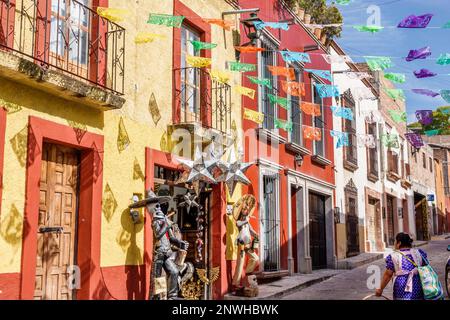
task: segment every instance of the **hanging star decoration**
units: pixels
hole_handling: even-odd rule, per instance
[[[188,214],[189,213],[192,207],[199,208],[200,206],[197,201],[198,199],[198,198],[197,194],[193,193],[190,193],[189,191],[183,196],[183,200],[180,204],[179,202],[179,206],[188,208],[187,209]]]
[[[218,163],[218,159],[214,158],[206,159],[200,150],[201,149],[197,146],[195,150],[194,160],[179,159],[178,160],[185,170],[181,177],[176,183],[190,183],[198,181],[202,181],[210,183],[215,183],[217,182],[214,178],[210,172]]]
[[[243,163],[237,156],[234,148],[231,148],[228,158],[228,162],[219,161],[218,166],[222,170],[223,174],[217,179],[220,182],[224,182],[227,184],[230,195],[234,194],[233,193],[238,182],[242,183],[246,185],[250,184],[250,180],[244,174],[246,171],[253,163]]]

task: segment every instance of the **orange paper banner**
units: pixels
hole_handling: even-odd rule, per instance
[[[281,81],[283,91],[292,96],[305,96],[306,92],[304,83],[294,82]]]
[[[228,31],[230,31],[232,26],[234,25],[234,22],[232,21],[227,21],[219,19],[203,19],[205,22],[219,26]]]
[[[303,128],[304,138],[307,139],[311,140],[320,141],[322,138],[322,133],[320,128],[316,128],[308,126],[303,126]]]
[[[264,48],[254,47],[249,47],[235,46],[235,49],[241,52],[242,53],[251,53],[262,52],[266,50]]]
[[[302,102],[301,105],[301,109],[305,114],[313,116],[320,116],[321,114],[320,105],[312,103],[306,102]]]
[[[272,74],[276,76],[284,76],[289,80],[295,80],[295,70],[292,68],[283,67],[273,66],[267,66],[267,67]]]

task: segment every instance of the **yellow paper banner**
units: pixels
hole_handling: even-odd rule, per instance
[[[124,20],[126,16],[130,13],[130,11],[125,9],[113,8],[98,7],[97,10],[97,14],[107,19],[112,22],[120,22]]]
[[[252,99],[256,98],[255,97],[255,90],[245,87],[240,86],[236,86],[235,88],[238,93],[242,95],[244,95]]]
[[[215,70],[213,69],[209,71],[211,78],[216,81],[221,83],[226,84],[229,82],[231,77],[230,73],[218,70]]]
[[[186,62],[190,65],[194,67],[200,68],[207,67],[211,65],[211,59],[202,57],[190,56],[188,55],[186,58]]]
[[[244,108],[244,119],[250,120],[255,122],[259,124],[262,124],[264,121],[264,114],[250,109]]]
[[[136,44],[150,43],[157,39],[164,39],[167,37],[163,35],[146,32],[139,32],[136,36],[134,41],[135,41]]]

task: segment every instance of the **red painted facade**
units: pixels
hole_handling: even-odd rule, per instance
[[[321,139],[325,139],[325,158],[331,161],[331,165],[324,166],[314,163],[311,158],[313,154],[313,141],[304,140],[304,147],[310,151],[311,155],[304,156],[302,167],[297,166],[295,160],[295,153],[287,150],[284,143],[278,145],[279,159],[276,159],[276,164],[283,168],[279,170],[280,180],[280,201],[279,214],[281,226],[280,232],[281,260],[281,270],[288,270],[288,210],[289,203],[287,195],[289,186],[287,178],[286,169],[294,170],[318,180],[334,185],[335,181],[333,165],[334,159],[334,143],[329,131],[333,129],[332,113],[330,108],[331,104],[331,99],[327,97],[324,101],[324,110],[325,133]],[[316,41],[310,33],[306,31],[304,27],[296,23],[291,25],[288,31],[268,29],[272,36],[280,42],[278,50],[287,50],[295,52],[303,52],[306,46],[317,45]],[[238,3],[243,9],[252,8],[259,8],[258,17],[265,22],[276,22],[295,18],[287,10],[279,7],[278,1],[273,0],[267,1],[243,0]],[[256,135],[247,133],[260,127],[254,122],[243,119],[243,128],[249,138],[245,142],[245,161],[252,161],[257,160],[249,154],[249,149],[258,144],[258,154],[268,145],[257,141]],[[247,176],[251,181],[251,185],[244,188],[244,193],[253,194],[257,199],[261,199],[259,192],[260,186],[260,176],[258,167],[254,166],[247,171]],[[326,54],[319,46],[318,50],[310,51],[311,63],[306,64],[305,68],[325,70],[330,70],[330,66],[320,54]],[[308,102],[312,102],[311,76],[305,71],[303,77],[307,94],[300,100]],[[242,106],[260,112],[257,97],[253,100],[243,95]],[[257,53],[241,53],[241,62],[245,63],[258,64]],[[278,118],[285,120],[290,120],[285,109],[278,107]],[[258,86],[253,84],[244,76],[242,80],[244,86],[258,91]],[[312,117],[303,113],[303,125],[312,126]],[[241,26],[241,44],[250,41],[245,35],[245,30]],[[286,63],[278,53],[277,62],[279,67],[286,67]],[[288,132],[279,129],[279,134],[288,141]],[[244,74],[251,76],[258,77],[258,71]],[[287,80],[283,77],[277,77],[278,82],[277,87],[281,88],[280,80]],[[260,204],[255,212],[255,216],[259,219],[261,213],[258,212]],[[252,223],[253,226],[258,233],[259,223]],[[297,231],[293,226],[292,234],[297,237]],[[281,89],[279,96],[287,97]],[[241,20],[249,18],[248,14],[242,16]],[[276,147],[277,142],[271,142]],[[331,84],[327,80],[324,84]],[[295,210],[291,214],[295,217]]]

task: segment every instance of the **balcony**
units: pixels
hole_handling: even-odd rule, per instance
[[[174,70],[173,80],[174,84],[173,97],[173,124],[169,126],[168,131],[169,137],[177,129],[184,129],[190,132],[193,144],[198,142],[203,143],[212,139],[218,142],[220,138],[225,146],[231,140],[233,132],[231,114],[231,87],[227,84],[214,79],[205,69],[201,68],[188,67]]]
[[[87,7],[88,0],[50,0],[46,1],[30,0],[0,0],[0,69],[2,76],[74,101],[105,110],[121,108],[125,101],[122,97],[124,89],[125,29],[118,25],[98,15],[94,9]]]

